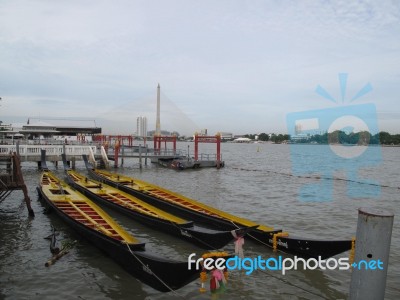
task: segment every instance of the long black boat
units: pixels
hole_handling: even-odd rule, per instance
[[[182,217],[223,230],[230,230],[245,226],[250,227],[258,224],[246,219],[233,215],[166,189],[147,182],[120,174],[113,173],[103,170],[94,169],[88,161],[86,156],[83,157],[87,168],[90,175],[97,180],[108,184],[137,197],[161,209]],[[351,249],[353,244],[351,239],[345,240],[328,240],[312,239],[293,236],[279,229],[263,225],[259,225],[257,228],[247,235],[253,240],[276,250],[306,258],[318,258],[325,259],[336,255]]]
[[[195,225],[193,221],[189,221],[176,216],[159,209],[135,197],[116,188],[103,183],[98,182],[74,171],[66,168],[67,180],[68,183],[82,193],[94,201],[104,204],[125,214],[135,220],[153,228],[181,238],[198,246],[204,249],[212,250],[219,249],[234,241],[238,238],[243,237],[249,232],[255,229],[257,225],[253,227],[244,227],[239,229],[229,230],[220,230],[210,229],[203,226]]]
[[[55,213],[81,235],[104,252],[131,274],[144,283],[161,292],[167,292],[178,289],[198,278],[201,270],[196,270],[194,263],[189,270],[188,266],[188,262],[177,261],[163,258],[156,254],[150,253],[145,250],[145,244],[139,241],[127,232],[111,218],[108,214],[86,197],[66,184],[49,171],[42,172],[42,174],[39,186],[37,188],[38,194],[48,208]]]

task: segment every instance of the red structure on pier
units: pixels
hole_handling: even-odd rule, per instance
[[[217,145],[217,168],[219,168],[220,167],[221,159],[220,151],[221,147],[220,148],[221,140],[221,135],[219,134],[214,135],[216,136],[200,136],[196,133],[194,138],[195,148],[194,158],[197,162],[198,158],[198,144],[201,143],[216,143]]]
[[[108,153],[108,149],[110,145],[114,145],[114,167],[117,168],[118,166],[119,153],[122,146],[124,145],[129,147],[133,147],[134,137],[135,136],[129,135],[96,135],[94,136],[93,137],[93,141],[101,143],[104,147],[104,148],[107,154]],[[146,141],[143,142],[146,143]]]
[[[159,136],[155,135],[154,138],[154,151],[158,153],[160,152],[161,148],[161,143],[164,142],[164,146],[166,150],[167,146],[167,142],[172,142],[173,144],[173,150],[175,154],[176,152],[176,144],[177,138],[175,135],[171,136]]]
[[[93,141],[104,143],[102,144],[108,143],[109,145],[118,141],[119,144],[122,145],[133,146],[134,136],[130,135],[94,135],[93,137]]]

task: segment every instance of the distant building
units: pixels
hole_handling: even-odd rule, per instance
[[[238,138],[237,138],[233,140],[233,142],[238,143],[249,143],[253,142],[250,138],[242,137]]]
[[[165,130],[161,130],[161,133],[160,131],[161,136],[170,136],[174,133],[172,132],[170,132]],[[156,133],[156,131],[154,130],[150,130],[152,131],[148,131],[147,136],[150,136],[151,137],[155,135]]]
[[[94,120],[71,120],[51,119],[47,120],[37,119],[28,119],[27,124],[22,126],[22,129],[18,132],[31,139],[39,137],[67,136],[92,135],[97,134],[101,134],[102,131],[100,127],[97,127]]]
[[[234,138],[232,133],[226,132],[220,132],[221,140],[232,140]]]
[[[147,135],[147,118],[144,116],[139,116],[138,118],[137,116],[137,121],[136,128],[137,126],[136,133],[139,138],[140,137],[146,137]]]
[[[13,129],[11,125],[12,124],[6,124],[1,121],[0,122],[0,132],[8,131],[12,131]]]
[[[310,140],[311,136],[310,132],[309,131],[304,129],[302,124],[296,124],[295,127],[295,135],[291,136],[290,139],[293,142],[303,141],[307,141]]]
[[[1,121],[0,122],[0,143],[2,143],[7,139],[21,138],[21,134],[18,131],[13,128],[11,124],[6,124]]]
[[[201,130],[199,135],[203,136],[207,136],[208,134],[208,130],[206,129],[201,129]]]
[[[290,140],[294,142],[301,141],[307,141],[311,139],[311,138],[310,134],[306,134],[302,133],[303,134],[298,134],[290,137]]]

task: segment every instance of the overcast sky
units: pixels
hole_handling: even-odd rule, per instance
[[[379,129],[400,134],[400,1],[308,1],[164,0],[90,1],[80,0],[36,1],[0,0],[0,120],[7,122],[25,122],[29,118],[63,118],[94,119],[105,133],[135,133],[137,116],[147,115],[149,131],[155,128],[157,83],[161,84],[161,128],[187,134],[206,128],[211,135],[219,131],[237,134],[264,132],[287,133],[286,118],[287,113],[321,109],[333,109],[339,105],[348,105],[351,98],[369,82],[373,90],[350,104],[375,103],[379,118]],[[347,90],[342,100],[338,73],[348,73]],[[315,91],[319,85],[339,103],[327,100]]]

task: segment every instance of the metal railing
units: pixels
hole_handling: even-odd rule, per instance
[[[46,150],[46,155],[53,155],[60,156],[64,153],[71,156],[80,156],[84,154],[89,155],[90,153],[90,147],[95,155],[97,153],[97,147],[93,146],[73,145],[0,145],[0,155],[8,155],[15,152],[19,154],[21,157],[36,156],[41,156],[41,149]]]
[[[94,155],[100,154],[99,148],[95,145],[72,145],[68,144],[58,145],[20,145],[0,145],[0,155],[8,155],[15,152],[19,154],[21,158],[40,157],[42,149],[46,151],[46,155],[51,156],[60,156],[64,153],[68,156],[80,157],[84,154],[89,155],[91,149]],[[119,153],[121,157],[126,156],[139,157],[139,152],[142,157],[150,156],[165,156],[188,157],[187,151],[181,150],[163,149],[157,150],[144,147],[133,147],[121,149]],[[198,160],[217,160],[217,154],[200,153],[198,156]],[[114,148],[109,148],[107,152],[108,155],[114,156]],[[194,154],[190,152],[189,157],[193,159]],[[220,159],[222,160],[222,154]]]

